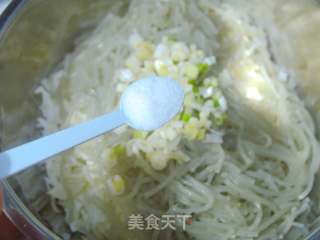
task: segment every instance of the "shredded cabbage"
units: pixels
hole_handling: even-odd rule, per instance
[[[118,102],[119,96],[130,83],[148,75],[171,76],[183,85],[186,95],[183,111],[178,117],[164,127],[154,132],[140,132],[124,127],[77,147],[46,163],[50,196],[64,209],[66,220],[72,232],[81,232],[90,238],[99,239],[193,239],[201,240],[258,239],[289,238],[290,231],[295,231],[295,237],[301,236],[307,227],[307,222],[297,219],[310,211],[313,200],[309,197],[320,162],[318,143],[312,118],[294,89],[281,80],[281,71],[271,60],[265,33],[255,25],[249,17],[230,4],[212,0],[180,0],[168,1],[146,0],[132,0],[129,5],[128,12],[122,16],[109,13],[90,36],[78,42],[75,51],[66,56],[61,67],[45,79],[37,91],[44,99],[41,109],[44,117],[38,120],[45,133],[75,124],[112,110]],[[159,216],[166,214],[192,214],[193,222],[183,231],[170,232],[130,231],[127,226],[129,215],[138,213],[147,216],[151,214]]]

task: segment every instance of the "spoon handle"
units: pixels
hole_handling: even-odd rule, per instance
[[[125,117],[122,112],[120,110],[98,117],[94,119],[57,132],[22,145],[0,153],[0,179],[7,177],[57,154],[67,150],[73,147],[105,133],[124,124],[125,122]]]

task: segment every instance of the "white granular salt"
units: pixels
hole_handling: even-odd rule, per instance
[[[158,129],[173,118],[182,108],[184,93],[179,84],[175,81],[169,78],[152,76],[135,82],[128,87],[121,98],[120,108],[126,117],[128,125],[135,129],[148,131]]]

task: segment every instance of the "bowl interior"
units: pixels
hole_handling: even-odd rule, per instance
[[[74,41],[78,36],[90,31],[107,11],[112,8],[114,1],[98,0],[58,0],[54,1],[36,0],[32,1],[14,0],[1,18],[0,24],[2,28],[0,42],[0,86],[0,149],[4,150],[34,139],[41,135],[41,131],[37,128],[36,119],[40,116],[39,105],[42,99],[32,93],[41,79],[56,68],[56,64],[62,59],[64,55],[73,49]],[[11,210],[17,211],[30,222],[35,224],[37,230],[42,232],[42,239],[60,239],[57,235],[50,231],[48,222],[57,221],[63,221],[62,216],[56,216],[58,220],[46,219],[51,210],[49,197],[46,193],[45,172],[43,166],[40,164],[3,181],[6,197],[5,206],[8,214],[13,215]],[[10,216],[14,222],[21,226],[21,221],[17,220],[14,216]],[[30,230],[21,229],[25,232]],[[58,232],[61,230],[53,229]]]
[[[41,131],[37,126],[36,120],[40,115],[39,106],[41,98],[33,94],[35,88],[43,78],[57,67],[60,60],[73,49],[75,39],[86,32],[90,32],[107,11],[113,8],[116,0],[57,0],[53,1],[39,0],[28,1],[24,0],[14,0],[0,19],[0,72],[0,150],[5,150],[41,136]],[[34,226],[39,235],[36,239],[61,239],[69,236],[59,236],[55,233],[68,232],[68,226],[64,223],[63,214],[53,213],[49,196],[46,192],[45,171],[43,165],[39,164],[3,181],[6,195],[5,204],[6,210],[14,222],[21,226],[21,221],[17,220],[11,210],[16,211]],[[121,0],[123,8],[118,11],[125,11],[129,0]],[[62,222],[53,227],[48,222]],[[320,222],[315,222],[314,230],[320,226]],[[70,239],[79,239],[79,235],[72,235]],[[308,239],[319,239],[316,236]],[[30,231],[21,227],[22,231]]]

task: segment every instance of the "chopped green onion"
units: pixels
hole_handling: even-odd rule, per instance
[[[220,127],[221,126],[225,123],[226,117],[225,115],[220,115],[215,117],[215,122],[216,126]]]
[[[176,42],[177,40],[178,39],[174,36],[168,36],[167,39],[172,42]]]
[[[79,193],[80,194],[85,192],[89,189],[90,185],[91,184],[87,181],[85,181]]]
[[[199,104],[203,104],[205,100],[203,97],[197,94],[195,97],[196,102],[201,103]]]
[[[134,131],[133,133],[133,137],[136,138],[145,138],[147,135],[147,133],[142,131]]]
[[[126,150],[124,146],[120,144],[116,145],[116,146],[112,148],[112,150],[111,154],[116,157],[117,156],[118,156],[122,155],[126,153]]]
[[[203,129],[202,129],[198,131],[196,139],[197,138],[199,140],[201,140],[205,137],[206,131]]]
[[[191,85],[195,86],[197,83],[198,82],[194,79],[190,80],[187,82]]]
[[[218,86],[218,81],[214,80],[213,82],[212,80],[211,86],[215,88],[219,87]]]
[[[70,171],[74,173],[74,171],[75,173],[78,168],[79,170],[79,166],[73,165],[70,167]]]
[[[77,162],[82,164],[85,165],[87,164],[86,161],[80,158],[77,158]]]
[[[125,190],[125,181],[120,175],[116,175],[109,179],[108,181],[108,185],[110,189],[112,194],[117,195],[121,195]]]
[[[198,110],[193,110],[193,113],[195,117],[199,119],[200,115],[200,111]]]
[[[199,70],[199,76],[202,77],[207,73],[209,69],[209,65],[204,63],[201,63],[197,65]]]
[[[186,113],[183,113],[182,116],[182,118],[181,118],[183,122],[187,123],[187,121],[188,123],[191,118],[191,115]]]
[[[216,108],[220,107],[220,103],[218,98],[214,97],[212,101],[213,107]]]
[[[196,86],[193,85],[192,90],[193,93],[196,94],[200,93],[200,88]]]

